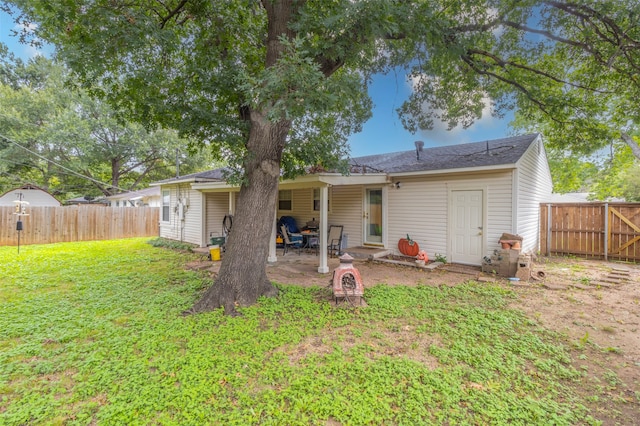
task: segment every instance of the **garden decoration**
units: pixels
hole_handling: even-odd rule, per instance
[[[407,233],[407,238],[401,238],[398,243],[398,248],[401,253],[407,256],[415,257],[418,253],[420,251],[418,243],[411,239]]]
[[[14,203],[16,203],[16,208],[14,213],[18,218],[16,225],[16,229],[18,236],[18,255],[20,251],[20,236],[23,229],[22,216],[28,216],[28,213],[26,213],[26,206],[30,203],[22,200],[23,195],[21,192],[17,194],[19,200],[14,200]]]
[[[332,282],[333,294],[337,305],[339,298],[343,298],[351,304],[353,305],[357,298],[358,304],[362,304],[362,297],[364,293],[364,288],[362,279],[358,270],[353,264],[354,258],[347,253],[340,256],[340,263],[333,273]]]
[[[420,260],[426,262],[428,261],[428,257],[427,253],[423,250],[420,250],[417,255],[415,259]]]

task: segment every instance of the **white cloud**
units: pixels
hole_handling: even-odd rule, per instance
[[[41,56],[45,54],[42,49],[35,46],[31,44],[23,44],[21,45],[23,53],[18,56],[29,58],[33,58],[37,56]],[[35,32],[38,27],[37,24],[33,23],[26,24],[20,23],[16,23],[14,26],[14,30],[20,34],[26,33],[31,35]]]
[[[505,135],[506,124],[503,119],[492,116],[492,101],[486,94],[483,98],[484,107],[482,111],[482,117],[474,122],[475,123],[465,129],[461,124],[449,130],[448,123],[442,121],[436,118],[442,116],[443,111],[428,104],[422,104],[423,111],[427,114],[434,112],[433,127],[431,130],[419,130],[416,136],[425,139],[426,145],[448,145],[471,142],[483,139],[483,134],[491,134],[490,139],[495,133]],[[416,77],[407,80],[410,90],[414,91],[418,83]]]

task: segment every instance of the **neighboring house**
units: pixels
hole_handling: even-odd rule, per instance
[[[559,203],[587,203],[618,202],[625,202],[625,200],[620,198],[611,197],[605,200],[588,199],[591,194],[587,192],[577,192],[575,193],[566,193],[562,194],[558,193],[552,193],[547,199],[543,200],[544,203],[548,203],[552,204]]]
[[[151,187],[136,191],[130,191],[106,197],[107,201],[111,207],[161,207],[161,191],[160,187]]]
[[[85,196],[82,196],[67,200],[63,203],[68,206],[73,205],[99,205],[104,206],[108,205],[107,201],[106,201],[105,197],[101,196],[97,197]]]
[[[385,248],[398,254],[397,241],[409,234],[432,259],[436,253],[446,256],[449,262],[480,266],[483,257],[500,248],[499,239],[504,232],[523,236],[523,251],[538,251],[540,203],[548,199],[552,190],[551,177],[541,135],[532,134],[481,142],[424,149],[418,141],[415,150],[352,158],[350,176],[329,172],[314,173],[280,183],[277,216],[293,216],[299,225],[316,218],[320,223],[321,247],[318,272],[328,272],[323,229],[332,224],[343,225],[350,247],[365,246]],[[210,235],[223,233],[223,216],[234,213],[238,189],[224,181],[221,169],[155,182],[162,190],[161,236],[206,246]],[[276,261],[274,222],[274,237],[268,261]]]
[[[21,187],[11,190],[0,196],[0,206],[10,206],[15,207],[16,203],[14,202],[19,200],[29,202],[28,207],[38,207],[59,206],[63,205],[55,197],[45,190],[30,184],[26,184]]]
[[[585,203],[589,202],[588,197],[590,193],[580,192],[574,193],[564,193],[562,194],[558,193],[554,193],[550,194],[546,199],[542,200],[543,203]]]

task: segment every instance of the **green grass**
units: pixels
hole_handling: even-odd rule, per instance
[[[190,306],[209,283],[198,273],[184,270],[182,265],[196,255],[151,246],[143,239],[25,246],[18,256],[15,247],[0,248],[0,425],[43,424],[261,424],[265,425],[358,424],[597,424],[572,388],[582,374],[571,367],[569,354],[556,337],[519,312],[505,308],[514,294],[501,288],[472,282],[458,287],[391,287],[380,285],[366,290],[367,309],[332,309],[328,289],[281,286],[280,296],[243,310],[241,317],[225,317],[220,311],[184,317],[179,314]]]

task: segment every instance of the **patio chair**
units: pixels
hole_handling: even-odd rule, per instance
[[[303,244],[302,238],[293,240],[290,235],[285,225],[281,225],[281,230],[283,241],[283,257],[289,250],[289,248],[297,249],[299,255],[302,248],[302,242]]]
[[[338,255],[342,254],[341,251],[343,229],[343,225],[330,225],[327,242],[328,252],[330,257],[333,257],[334,254]]]

